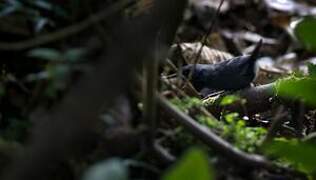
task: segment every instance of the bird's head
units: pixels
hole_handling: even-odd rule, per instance
[[[184,77],[189,77],[189,73],[190,74],[192,70],[194,65],[192,64],[188,64],[190,65],[187,65],[183,67],[182,67],[181,71],[183,72],[181,72]]]

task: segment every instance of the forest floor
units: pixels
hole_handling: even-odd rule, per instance
[[[155,0],[85,1],[6,0],[0,3],[0,43],[1,65],[0,88],[0,171],[2,179],[39,179],[66,180],[79,179],[90,180],[113,179],[123,180],[132,179],[158,179],[175,180],[195,179],[199,180],[220,179],[316,179],[315,139],[316,121],[316,38],[316,2],[296,0],[253,0],[249,1],[191,0],[187,4],[179,1]],[[255,58],[256,66],[250,69],[257,70],[255,79],[246,87],[231,90],[223,89],[209,89],[203,92],[194,81],[194,69],[184,78],[183,67],[189,64],[227,65],[227,63],[253,54],[258,46]],[[242,75],[246,69],[232,69],[222,74],[215,84],[236,85],[250,74]]]

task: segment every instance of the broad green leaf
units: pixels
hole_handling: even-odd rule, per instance
[[[124,162],[121,160],[114,158],[115,159],[110,159],[96,164],[91,167],[84,173],[83,180],[128,180],[128,170]]]
[[[34,49],[28,52],[28,56],[38,58],[40,59],[52,61],[61,60],[63,59],[63,57],[62,53],[54,49],[46,48],[36,48],[38,49]]]
[[[292,140],[290,141],[275,141],[271,143],[264,148],[265,153],[276,156],[280,157],[296,165],[298,169],[304,171],[308,173],[312,173],[316,171],[316,158],[314,158],[316,153],[316,145],[314,144],[308,144]]]
[[[316,37],[315,39],[316,31],[316,18],[312,17],[307,17],[299,21],[294,30],[295,34],[300,42],[309,50],[316,51]]]
[[[281,80],[278,83],[276,87],[278,95],[287,97],[298,98],[311,105],[316,105],[316,79],[314,78],[298,78],[292,77],[292,78]]]
[[[189,150],[175,165],[161,178],[164,180],[210,180],[214,179],[213,171],[209,166],[207,154],[202,151],[202,150],[196,148]]]

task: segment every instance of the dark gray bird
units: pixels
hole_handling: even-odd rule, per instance
[[[215,64],[191,64],[187,65],[182,68],[182,73],[185,77],[189,78],[193,86],[200,92],[205,89],[218,90],[239,90],[248,87],[255,78],[257,74],[258,69],[256,63],[260,48],[262,44],[262,40],[260,40],[251,55],[247,55],[236,57],[232,59]],[[192,72],[191,79],[189,77]]]

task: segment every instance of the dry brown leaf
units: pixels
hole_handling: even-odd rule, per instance
[[[178,47],[180,47],[182,52],[182,56],[184,60],[187,64],[193,64],[199,52],[202,45],[202,43],[198,42],[194,43],[182,43],[178,45],[176,44],[172,45],[171,50],[171,55],[170,59],[173,61],[177,61],[181,57],[174,57],[175,53],[172,53],[176,51]],[[214,49],[204,46],[202,50],[197,63],[206,64],[213,64],[217,63],[233,58],[233,56],[229,53]]]

